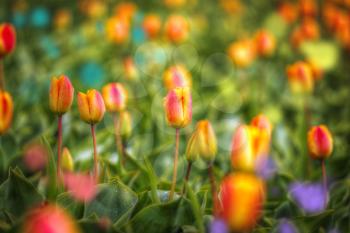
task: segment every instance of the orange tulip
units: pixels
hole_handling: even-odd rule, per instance
[[[217,152],[217,141],[216,136],[211,124],[208,120],[202,120],[198,122],[195,130],[192,134],[190,138],[187,146],[186,153],[187,160],[192,161],[196,160],[199,157],[203,158],[204,160],[211,161],[214,159]]]
[[[171,90],[177,87],[191,87],[192,83],[191,79],[191,75],[187,69],[182,65],[175,65],[170,67],[164,72],[163,77],[164,84],[167,89],[167,90]]]
[[[276,44],[275,37],[269,32],[265,30],[261,30],[257,32],[255,36],[255,40],[256,50],[259,55],[264,56],[269,56],[273,54],[275,50]]]
[[[240,68],[245,68],[252,64],[255,59],[256,56],[255,45],[253,41],[245,39],[245,40],[238,41],[231,44],[228,49],[228,55],[236,66]]]
[[[324,125],[318,125],[320,126],[315,126],[310,129],[308,133],[308,147],[310,156],[314,159],[324,159],[330,156],[333,150],[333,139],[331,134],[327,127]]]
[[[167,123],[172,127],[177,128],[182,128],[187,126],[191,122],[192,118],[192,99],[190,91],[188,87],[179,87],[172,90],[170,90],[165,98],[164,103],[165,110]]]
[[[234,232],[243,232],[251,230],[255,225],[262,212],[262,208],[265,197],[265,187],[263,181],[257,177],[251,174],[243,173],[234,173],[224,178],[221,184],[220,201],[221,199],[221,208],[220,217],[226,222],[230,229]]]
[[[187,1],[185,0],[163,0],[165,5],[170,8],[175,8],[183,6]]]
[[[281,17],[288,23],[292,23],[297,19],[298,15],[298,13],[296,5],[292,3],[288,2],[283,2],[278,8],[278,12]]]
[[[0,59],[5,56],[11,53],[14,49],[16,45],[16,33],[14,28],[11,24],[7,23],[3,23],[1,24],[0,25]]]
[[[118,83],[110,83],[103,87],[102,92],[103,97],[106,107],[107,111],[112,112],[118,112],[122,111],[126,108],[127,98],[128,97],[126,89],[124,88],[122,84]]]
[[[87,92],[86,94],[79,92],[78,95],[78,107],[80,115],[80,118],[86,122],[92,124],[96,123],[102,120],[103,117],[105,112],[105,105],[102,97],[100,93],[96,90],[93,89],[88,91]]]
[[[154,14],[150,14],[145,17],[142,25],[145,32],[148,38],[154,38],[158,35],[161,28],[161,20],[159,16]]]
[[[61,115],[68,111],[70,108],[72,104],[74,95],[74,89],[68,77],[64,75],[62,75],[57,78],[56,77],[52,78],[50,88],[49,101],[50,99],[50,108],[52,111]]]
[[[315,0],[300,0],[299,3],[299,10],[302,16],[307,17],[315,17],[317,13],[317,3],[316,5]]]
[[[13,101],[11,96],[8,92],[0,90],[0,135],[2,135],[7,132],[7,131],[11,125],[12,120],[13,116]]]
[[[309,93],[313,91],[314,83],[312,73],[312,71],[310,67],[307,63],[300,61],[288,66],[286,70],[289,84],[291,89],[293,93]]]
[[[135,13],[136,13],[137,7],[134,3],[130,2],[121,2],[116,6],[114,11],[116,16],[118,16],[127,21],[130,22]]]
[[[120,44],[128,40],[129,36],[129,23],[127,20],[120,17],[116,17],[116,16],[107,20],[106,25],[106,35],[108,40],[117,44]]]
[[[169,41],[176,43],[180,43],[186,40],[188,36],[189,30],[189,24],[188,22],[183,16],[179,15],[171,15],[167,20],[165,24],[165,32],[167,37]]]
[[[130,57],[126,57],[123,62],[124,67],[124,71],[126,78],[130,80],[134,80],[137,79],[139,74],[137,68],[134,63],[133,59]]]

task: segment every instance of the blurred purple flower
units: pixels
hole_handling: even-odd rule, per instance
[[[318,183],[308,183],[296,182],[289,186],[289,192],[294,201],[298,204],[297,205],[307,213],[314,214],[324,211],[327,195],[325,195],[324,190],[322,184]]]
[[[327,232],[330,233],[341,233],[338,229],[334,228],[335,229],[331,229],[330,231]]]
[[[256,166],[256,172],[259,176],[265,180],[271,179],[273,177],[277,170],[276,164],[272,158],[269,157],[265,159],[258,159]]]
[[[217,218],[218,219],[214,219],[211,223],[210,228],[210,233],[227,233],[229,232],[228,227],[224,220]]]
[[[286,219],[281,219],[279,222],[278,226],[277,227],[277,233],[298,233],[298,231],[295,225],[290,221]]]

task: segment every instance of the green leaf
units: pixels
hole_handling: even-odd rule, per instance
[[[26,210],[39,203],[43,201],[43,196],[39,194],[39,193],[36,189],[21,172],[19,169],[10,169],[9,177],[0,187],[0,209],[7,212],[16,217],[21,216]]]
[[[75,218],[79,219],[83,216],[84,212],[84,205],[81,203],[75,201],[68,192],[65,192],[58,195],[56,200],[58,204],[59,204],[70,212]]]

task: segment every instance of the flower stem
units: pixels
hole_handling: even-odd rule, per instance
[[[91,130],[93,142],[94,154],[94,165],[93,176],[95,181],[97,182],[98,180],[98,158],[97,151],[96,140],[95,129],[95,125],[93,124],[91,124]]]
[[[186,174],[184,183],[182,193],[182,195],[184,195],[186,191],[186,186],[188,182],[190,175],[192,164],[192,163],[190,160],[188,163]]]
[[[4,69],[3,60],[0,59],[0,89],[1,91],[5,90],[5,80],[4,75],[5,77],[4,73]]]
[[[322,175],[323,181],[324,197],[324,206],[326,209],[327,205],[327,178],[326,171],[325,162],[324,158],[321,162],[322,166]]]
[[[60,182],[61,179],[61,157],[62,139],[62,115],[59,115],[58,118],[58,128],[57,145],[57,177]]]
[[[178,157],[179,141],[180,137],[179,139],[180,133],[179,135],[179,130],[177,127],[176,132],[176,141],[175,148],[174,161],[173,172],[173,176],[171,188],[169,196],[169,200],[170,202],[173,198],[176,184],[177,170]]]
[[[120,132],[119,122],[118,113],[114,113],[113,115],[113,119],[115,132],[115,136],[117,151],[119,155],[120,161],[121,166],[124,167],[125,163],[125,158],[123,145]]]
[[[210,181],[212,195],[213,203],[213,215],[216,216],[217,214],[218,207],[218,203],[216,187],[216,183],[213,171],[213,165],[211,162],[208,167],[208,173]]]
[[[303,107],[304,113],[304,123],[306,130],[310,128],[311,124],[311,112],[309,107],[309,103],[308,96],[305,96],[304,101],[304,109]],[[306,155],[307,160],[306,167],[306,171],[307,177],[309,177],[310,179],[311,174],[312,166],[310,157]]]

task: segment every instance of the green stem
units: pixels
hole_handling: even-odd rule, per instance
[[[184,183],[182,193],[182,195],[184,195],[186,191],[186,187],[189,179],[192,165],[192,161],[189,161],[188,164],[186,174]]]
[[[94,156],[93,161],[94,159],[94,165],[93,176],[95,181],[98,182],[98,160],[97,149],[96,140],[95,129],[95,125],[93,124],[91,124],[91,131],[93,142]]]
[[[173,198],[175,190],[176,184],[177,173],[178,155],[179,143],[179,139],[180,133],[179,135],[179,130],[177,127],[176,132],[176,141],[175,148],[174,161],[173,172],[173,176],[171,188],[169,196],[169,201],[173,200]]]
[[[218,203],[217,194],[216,183],[213,171],[213,165],[211,162],[210,165],[208,167],[208,173],[210,181],[211,189],[213,204],[213,215],[216,216],[218,212]]]
[[[114,113],[113,116],[114,125],[115,131],[115,137],[116,141],[117,151],[119,155],[121,168],[124,168],[125,162],[124,147],[123,145],[121,136],[120,131],[119,122],[118,113]]]
[[[185,184],[186,188],[187,186],[188,194],[193,212],[198,229],[198,232],[203,233],[205,232],[203,220],[202,215],[203,217],[203,214],[200,207],[198,200],[196,196],[193,192],[194,191],[190,188],[186,182]]]
[[[324,201],[324,206],[326,209],[327,205],[327,178],[326,171],[325,162],[324,158],[321,162],[322,166],[322,174],[323,182],[324,198],[325,198]]]
[[[4,68],[3,61],[4,60],[0,59],[0,89],[1,91],[5,90],[5,80],[4,76],[5,78],[4,72]]]
[[[57,180],[60,181],[61,181],[61,162],[61,157],[62,139],[62,115],[59,115],[58,118],[58,128],[57,145]]]

